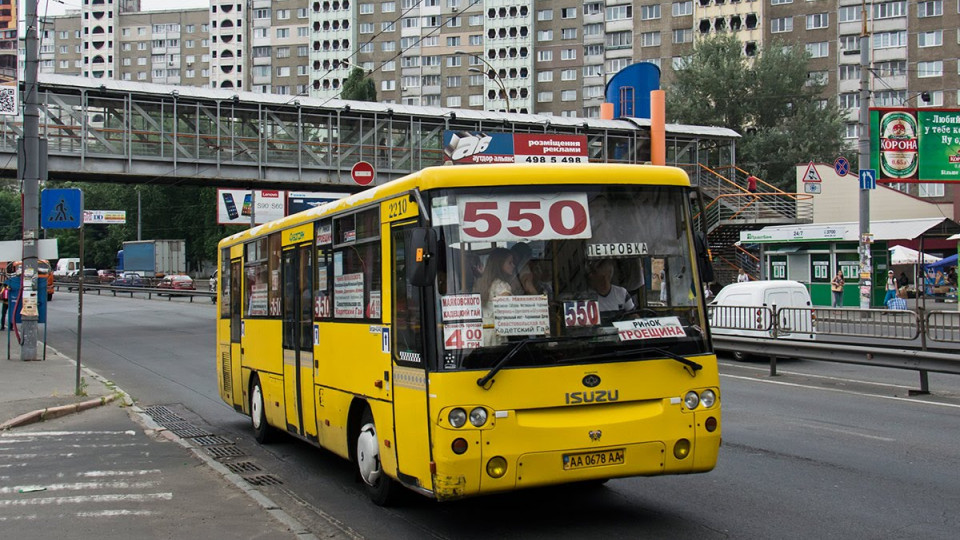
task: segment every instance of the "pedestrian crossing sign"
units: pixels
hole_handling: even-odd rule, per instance
[[[45,229],[79,229],[83,223],[83,194],[81,189],[44,189],[41,193],[41,227]]]
[[[815,167],[813,162],[810,162],[803,177],[803,182],[822,182],[821,176]]]

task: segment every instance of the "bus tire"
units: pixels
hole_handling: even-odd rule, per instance
[[[251,383],[250,398],[250,410],[251,422],[255,437],[258,443],[265,444],[271,441],[272,435],[272,429],[269,425],[266,418],[262,387],[258,377],[255,375]]]
[[[356,462],[359,475],[372,502],[379,506],[388,506],[394,502],[396,496],[397,488],[394,482],[382,469],[380,457],[380,444],[372,414],[369,408],[366,408],[363,413],[359,429],[356,436]]]

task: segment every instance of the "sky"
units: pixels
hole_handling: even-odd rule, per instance
[[[208,0],[141,0],[141,7],[142,11],[159,10],[184,9],[201,7],[206,8],[209,4]],[[62,15],[68,10],[80,10],[81,0],[35,0],[37,2],[39,15]],[[20,6],[21,18],[24,11],[23,6],[26,2],[34,0],[20,0],[18,3]]]

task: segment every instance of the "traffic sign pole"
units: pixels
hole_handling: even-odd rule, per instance
[[[870,141],[868,132],[870,95],[869,88],[870,61],[869,52],[869,36],[866,24],[867,19],[866,8],[863,6],[862,21],[862,30],[859,41],[860,49],[860,85],[858,159],[858,166],[861,174],[870,168]],[[872,265],[869,240],[870,236],[870,189],[861,184],[859,194],[859,308],[868,310],[871,306],[872,287]]]
[[[25,39],[23,115],[23,175],[20,179],[23,192],[23,243],[21,285],[21,312],[22,328],[21,361],[38,361],[38,314],[36,310],[37,292],[36,282],[38,265],[38,240],[40,161],[46,157],[40,155],[38,87],[39,44],[38,31],[37,2],[27,1],[25,8]]]

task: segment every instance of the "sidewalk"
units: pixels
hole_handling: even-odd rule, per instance
[[[0,520],[10,537],[23,539],[56,537],[59,531],[72,530],[71,537],[107,539],[146,538],[173,538],[183,534],[209,538],[316,539],[304,527],[255,489],[184,440],[160,426],[129,401],[128,395],[89,369],[81,370],[83,396],[76,396],[76,362],[48,348],[46,360],[25,362],[20,360],[20,347],[12,334],[9,360],[7,356],[7,331],[0,334],[0,426],[0,467],[4,472],[0,485]],[[37,346],[42,359],[43,344]]]

